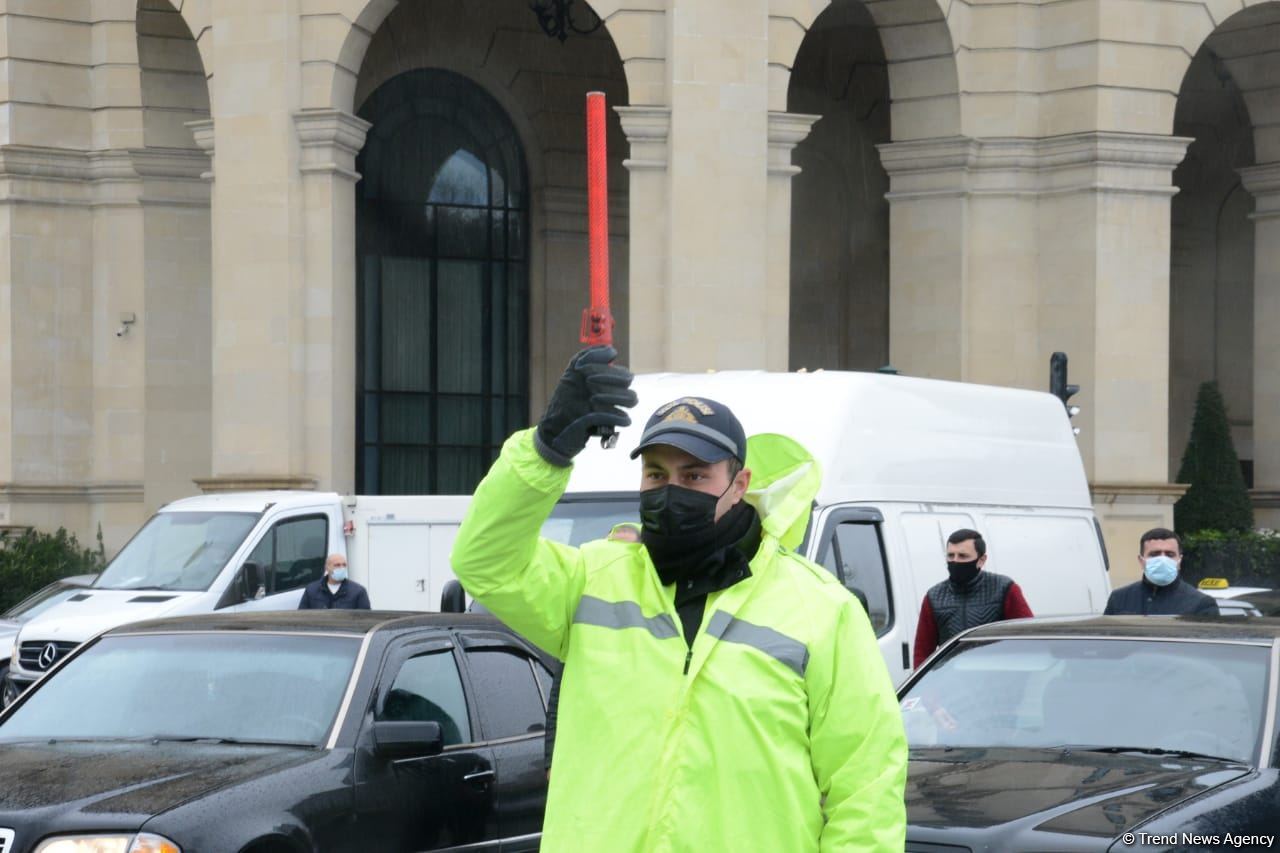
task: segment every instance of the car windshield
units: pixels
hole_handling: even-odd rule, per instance
[[[59,581],[45,587],[29,596],[3,613],[2,618],[19,622],[25,622],[35,617],[41,612],[64,600],[84,588],[80,584],[69,584]]]
[[[95,584],[96,588],[117,589],[149,589],[183,591],[202,591],[207,589],[255,524],[258,515],[251,513],[205,512],[163,512],[153,517],[104,570]]]
[[[620,497],[616,495],[597,499],[570,499],[559,502],[542,528],[541,536],[568,545],[577,546],[590,541],[606,538],[616,524],[624,522],[639,522],[639,505],[638,496]]]
[[[36,739],[124,739],[223,740],[316,745],[322,743],[334,721],[360,645],[356,638],[238,633],[144,634],[103,638],[41,683],[0,727],[0,741]]]
[[[1187,751],[1252,763],[1257,758],[1265,708],[1269,648],[1216,643],[1092,638],[1070,639],[1030,639],[960,642],[952,652],[932,665],[901,699],[901,709],[911,747],[1127,747]]]

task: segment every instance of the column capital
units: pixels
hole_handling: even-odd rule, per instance
[[[209,170],[201,174],[202,179],[212,181],[214,177],[213,160],[215,135],[213,119],[206,119],[183,123],[189,129],[197,145],[209,158]]]
[[[631,172],[649,170],[666,171],[668,163],[668,144],[671,122],[671,109],[666,107],[644,106],[614,106],[631,149],[631,157],[624,160],[623,165]]]
[[[354,168],[355,159],[364,144],[370,123],[354,115],[338,109],[305,109],[294,114],[294,121],[302,150],[300,170],[305,173],[336,174],[356,182],[360,177]]]
[[[792,177],[801,171],[800,167],[793,165],[791,158],[793,149],[808,136],[814,124],[823,117],[817,115],[770,111],[768,115],[767,135],[769,148],[768,169],[770,176]]]
[[[1104,132],[1090,132],[1034,139],[1005,137],[993,138],[955,137],[888,143],[877,146],[891,182],[890,200],[934,196],[1041,196],[1089,192],[1172,196],[1177,190],[1172,184],[1172,171],[1183,159],[1190,139],[1163,135]]]
[[[1255,212],[1249,217],[1255,221],[1280,218],[1280,162],[1253,166],[1238,170],[1243,186],[1255,198]]]

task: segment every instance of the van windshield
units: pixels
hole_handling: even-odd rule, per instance
[[[561,499],[542,528],[541,535],[545,538],[575,547],[590,541],[606,538],[616,524],[626,522],[639,523],[639,494],[606,494],[598,496],[572,495]]]
[[[254,526],[259,516],[252,513],[204,512],[166,512],[155,515],[105,569],[94,586],[107,589],[148,589],[182,591],[202,591],[207,589]]]

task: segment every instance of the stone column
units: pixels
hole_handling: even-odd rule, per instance
[[[768,219],[767,225],[768,257],[765,311],[766,333],[765,368],[774,371],[789,370],[789,338],[792,205],[792,178],[802,170],[792,163],[792,150],[805,139],[821,116],[775,112],[768,113],[768,130],[769,155],[767,197]]]
[[[659,366],[674,370],[766,368],[771,352],[787,353],[786,324],[770,322],[768,294],[768,94],[768,0],[681,0],[668,10],[668,64],[671,116],[668,286],[674,299],[669,307],[667,362]],[[782,341],[769,339],[772,331],[781,328]]]
[[[1272,529],[1280,528],[1280,369],[1280,294],[1280,163],[1270,163],[1240,170],[1244,186],[1254,197],[1255,259],[1253,312],[1254,324],[1254,488],[1255,524]]]
[[[968,168],[978,143],[967,138],[953,137],[941,139],[893,143],[877,146],[890,180],[890,313],[890,363],[906,374],[956,380],[965,379],[964,290],[968,280],[967,263],[969,249],[966,216],[968,189]]]
[[[1077,134],[1046,141],[1042,150],[1039,257],[1041,300],[1039,335],[1043,363],[1055,348],[1071,354],[1071,380],[1081,386],[1081,448],[1094,496],[1096,510],[1113,559],[1113,585],[1138,578],[1137,543],[1142,531],[1158,525],[1172,527],[1172,506],[1185,489],[1169,482],[1168,443],[1169,349],[1169,302],[1172,172],[1184,156],[1189,139],[1159,135],[1100,133]]]
[[[294,115],[300,105],[300,69],[296,0],[221,0],[212,32],[219,64],[210,81],[216,149],[216,175],[212,195],[213,240],[212,479],[199,482],[202,488],[313,487],[317,480],[306,451],[306,300],[303,263],[306,227],[298,135]]]
[[[1183,157],[1188,140],[1159,135],[1086,133],[1034,140],[952,138],[888,144],[879,148],[891,181],[891,361],[906,374],[1048,390],[1048,359],[1055,350],[1070,355],[1070,380],[1080,386],[1079,444],[1105,535],[1113,554],[1131,554],[1142,529],[1172,522],[1172,506],[1182,489],[1168,483],[1167,435],[1170,214],[1173,169]],[[1127,561],[1117,561],[1116,583],[1137,572]]]
[[[317,109],[297,112],[294,117],[301,148],[305,285],[304,294],[305,386],[305,466],[325,487],[349,494],[355,488],[356,293],[355,246],[355,160],[371,124],[341,110]]]
[[[630,319],[629,352],[624,355],[633,371],[642,372],[660,371],[670,363],[667,330],[670,320],[668,272],[668,208],[669,202],[668,147],[671,116],[669,108],[646,106],[615,107],[630,146],[630,157],[623,161],[630,174],[629,193],[629,315]]]

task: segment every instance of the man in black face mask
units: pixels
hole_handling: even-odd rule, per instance
[[[962,631],[987,623],[1034,616],[1019,586],[1008,577],[982,570],[987,560],[985,539],[976,530],[960,529],[949,535],[946,553],[948,579],[931,587],[924,598],[918,622],[914,650],[914,668],[918,668],[937,648]]]
[[[600,426],[627,427],[636,396],[612,349],[590,348],[571,361],[537,427],[512,436],[475,494],[455,542],[450,564],[463,586],[511,628],[564,662],[541,850],[548,851],[618,851],[786,850],[790,853],[848,850],[901,853],[905,840],[906,741],[896,697],[865,610],[831,573],[796,554],[822,477],[817,461],[797,443],[779,434],[747,437],[736,416],[719,401],[687,396],[663,405],[649,418],[631,457],[642,456],[639,542],[612,537],[575,548],[541,538],[539,532],[567,485],[573,460]]]
[[[675,584],[675,604],[686,642],[690,645],[703,617],[707,593],[725,589],[750,576],[749,562],[760,545],[760,520],[755,510],[744,499],[752,474],[745,466],[746,436],[740,422],[726,406],[710,399],[685,398],[663,405],[651,416],[632,458],[643,456],[640,502],[641,538],[663,585]]]

